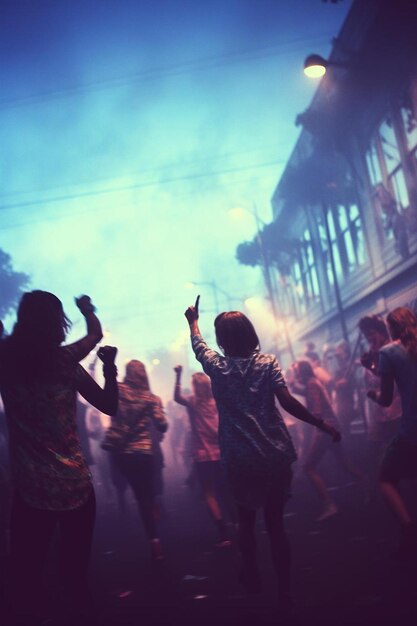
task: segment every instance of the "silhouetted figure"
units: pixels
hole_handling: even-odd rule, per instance
[[[116,411],[117,405],[116,369],[114,363],[116,348],[102,348],[98,353],[104,364],[105,386],[102,390],[78,363],[102,339],[101,327],[89,298],[85,296],[76,301],[87,322],[87,336],[69,346],[61,346],[70,324],[57,297],[42,290],[24,294],[20,302],[13,334],[0,343],[0,385],[8,426],[11,470],[14,490],[11,519],[11,593],[15,609],[33,619],[45,613],[42,583],[44,562],[56,527],[60,529],[60,560],[64,599],[68,601],[67,605],[61,603],[62,615],[77,615],[90,609],[87,574],[95,514],[95,497],[90,473],[82,452],[76,425],[76,391],[102,411],[110,414]]]
[[[176,380],[174,390],[174,401],[186,407],[189,416],[191,427],[191,454],[194,461],[195,470],[202,493],[213,518],[216,522],[219,538],[218,547],[225,547],[231,544],[227,536],[224,519],[220,502],[225,493],[223,488],[223,495],[218,492],[224,479],[223,470],[220,459],[220,451],[218,439],[218,429],[219,419],[216,404],[212,394],[210,380],[204,373],[193,374],[192,379],[193,395],[183,396],[181,389],[181,381],[182,367],[177,365],[174,369],[176,373]]]
[[[151,393],[148,378],[144,364],[137,360],[131,360],[127,365],[123,383],[119,383],[119,407],[117,413],[113,418],[103,443],[103,448],[109,451],[113,457],[112,461],[131,487],[138,503],[140,513],[150,544],[152,557],[156,559],[163,559],[161,544],[157,530],[154,501],[154,487],[155,461],[153,455],[150,422],[153,421],[156,428],[163,433],[167,430],[168,426],[160,398]]]
[[[351,423],[355,416],[355,385],[354,374],[351,365],[351,351],[348,343],[343,340],[336,345],[335,354],[338,366],[334,378],[334,389],[335,411],[340,424],[343,435],[347,438],[351,435]]]
[[[412,520],[411,515],[402,497],[398,487],[401,480],[417,478],[417,316],[413,311],[405,307],[399,307],[387,315],[388,327],[393,341],[380,348],[378,370],[380,377],[380,391],[370,390],[367,396],[381,406],[388,407],[392,403],[394,395],[394,381],[397,385],[401,399],[402,409],[399,433],[392,441],[386,450],[381,466],[380,485],[382,493],[389,507],[401,524],[401,539],[396,555],[400,560],[417,559],[417,526]]]
[[[239,543],[243,564],[240,576],[241,583],[250,591],[259,591],[261,586],[257,563],[255,534],[256,508],[263,507],[266,527],[269,536],[272,556],[278,579],[278,596],[282,608],[290,603],[290,548],[283,524],[284,505],[288,497],[292,474],[291,465],[297,456],[286,427],[274,401],[276,396],[281,405],[291,414],[318,427],[337,440],[341,437],[334,428],[309,413],[289,392],[276,357],[259,352],[259,341],[252,323],[244,314],[234,311],[220,314],[214,319],[217,342],[225,356],[209,348],[201,335],[198,325],[198,297],[194,306],[189,307],[185,313],[190,327],[192,346],[197,359],[211,380],[213,393],[219,412],[219,443],[230,486],[238,508],[239,524]]]

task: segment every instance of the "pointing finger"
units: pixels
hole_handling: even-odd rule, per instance
[[[198,295],[196,299],[195,306],[196,311],[198,312],[199,306],[200,295]]]

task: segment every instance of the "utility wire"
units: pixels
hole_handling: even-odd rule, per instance
[[[157,167],[141,169],[139,173],[137,169],[114,177],[104,176],[78,182],[71,182],[67,184],[61,184],[46,188],[41,188],[11,193],[0,195],[0,199],[6,199],[25,194],[35,194],[44,193],[46,194],[59,189],[65,188],[65,189],[91,185],[95,183],[104,182],[110,183],[114,181],[140,174],[158,173],[159,174],[165,170],[170,170],[176,168],[182,168],[199,163],[204,163],[223,160],[234,156],[272,149],[277,150],[283,147],[289,148],[293,145],[288,142],[278,142],[278,143],[263,145],[246,150],[237,150],[216,155],[199,158],[195,158],[191,161],[186,161],[179,163],[168,163]],[[2,206],[0,201],[0,209]]]
[[[298,38],[273,46],[243,51],[239,51],[223,55],[213,56],[191,61],[151,68],[129,75],[106,79],[83,84],[76,84],[59,89],[55,89],[19,97],[5,98],[0,98],[0,109],[8,109],[27,104],[34,104],[51,99],[63,97],[70,95],[82,95],[89,92],[117,87],[123,87],[142,80],[175,76],[189,72],[193,72],[221,67],[228,65],[277,56],[294,52],[304,49],[308,45],[321,42],[333,34],[321,34],[308,39]],[[304,44],[293,49],[281,51],[285,47],[300,43]]]
[[[6,204],[0,204],[0,210],[12,209],[26,207],[69,201],[77,199],[117,193],[150,187],[160,186],[164,185],[216,176],[267,167],[275,166],[286,163],[286,160],[275,160],[270,162],[247,165],[246,166],[226,168],[222,170],[192,174],[150,181],[139,182],[127,185],[122,185],[117,187],[97,189],[76,194],[64,194],[48,198],[24,201]]]

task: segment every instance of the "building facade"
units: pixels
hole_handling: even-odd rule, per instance
[[[314,341],[317,347],[347,339],[353,349],[358,339],[358,319],[365,314],[384,313],[396,307],[406,305],[417,309],[417,35],[417,3],[406,0],[357,0],[352,7],[331,52],[329,69],[321,81],[309,109],[297,117],[297,123],[303,128],[272,198],[274,221],[263,231],[264,245],[273,274],[279,331],[283,324],[290,332],[295,353],[300,354],[307,341]],[[277,332],[281,359],[288,365],[289,357],[288,342]]]

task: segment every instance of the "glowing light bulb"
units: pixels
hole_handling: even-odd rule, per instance
[[[324,66],[320,65],[313,65],[308,67],[304,68],[304,73],[307,77],[312,78],[319,78],[323,76],[326,72],[326,68]]]

